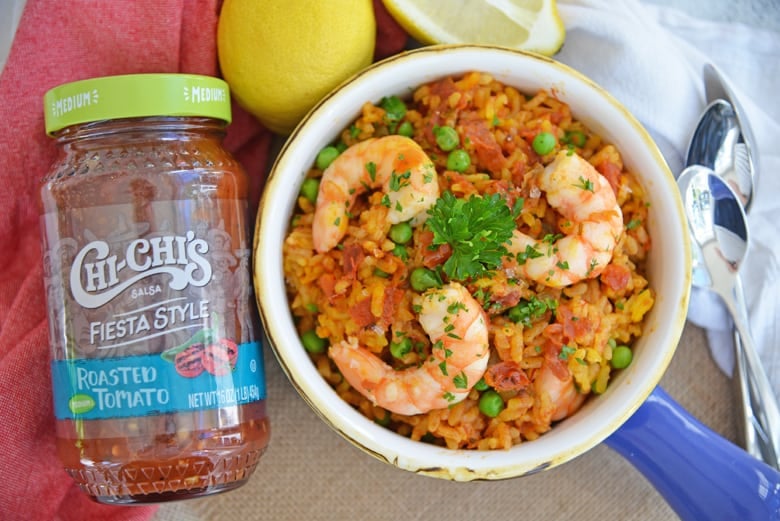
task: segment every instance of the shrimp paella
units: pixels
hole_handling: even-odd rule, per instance
[[[356,120],[341,132],[338,141],[322,149],[306,176],[283,248],[283,266],[290,305],[301,340],[317,370],[339,396],[370,419],[402,436],[454,449],[504,449],[538,437],[578,409],[589,396],[605,393],[613,373],[631,364],[633,343],[643,334],[643,319],[654,303],[654,293],[646,277],[646,260],[651,244],[646,225],[649,202],[636,177],[623,164],[619,151],[576,118],[553,90],[523,93],[484,73],[474,72],[433,81],[416,88],[407,100],[392,95],[376,103],[366,102]]]

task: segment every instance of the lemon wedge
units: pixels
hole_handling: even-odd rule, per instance
[[[384,5],[393,17],[410,35],[423,44],[460,43],[492,44],[530,51],[549,56],[554,54],[562,47],[565,37],[565,29],[557,8],[556,0],[464,0],[458,1],[426,0],[383,0]]]

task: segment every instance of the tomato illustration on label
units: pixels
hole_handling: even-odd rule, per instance
[[[161,354],[162,358],[174,364],[178,374],[187,378],[194,378],[205,372],[214,376],[223,376],[232,372],[236,365],[238,354],[238,345],[232,340],[225,338],[213,340],[213,331],[205,329],[197,333],[185,343],[167,350]]]
[[[209,373],[215,376],[223,376],[230,373],[232,369],[232,367],[229,355],[226,349],[219,343],[208,345],[204,350],[202,356],[202,361],[204,369]]]
[[[205,370],[202,361],[202,354],[204,350],[204,346],[201,342],[191,345],[184,350],[176,354],[174,362],[177,373],[184,377],[193,378],[199,375]]]

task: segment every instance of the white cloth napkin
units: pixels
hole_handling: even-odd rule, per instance
[[[755,196],[749,215],[751,242],[746,259],[741,270],[753,336],[776,393],[780,396],[780,350],[778,332],[780,283],[778,279],[780,195],[780,105],[780,33],[734,23],[724,24],[695,19],[678,10],[632,0],[617,2],[609,0],[559,0],[558,5],[567,30],[565,45],[556,58],[586,74],[609,91],[639,119],[657,142],[675,176],[682,170],[689,139],[705,106],[703,64],[712,62],[726,79],[744,109],[757,142],[759,171]],[[726,374],[731,375],[734,362],[730,320],[719,298],[710,292],[694,288],[688,314],[691,322],[706,329],[714,360]]]

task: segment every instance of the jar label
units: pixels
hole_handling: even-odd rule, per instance
[[[159,354],[99,359],[54,360],[51,365],[53,386],[55,390],[54,411],[56,419],[105,419],[191,411],[234,406],[265,399],[264,367],[260,343],[254,342],[237,345],[225,339],[215,341],[199,331],[191,342]]]
[[[69,209],[43,215],[45,282],[48,303],[55,413],[57,418],[104,419],[197,410],[242,404],[265,399],[265,383],[250,267],[249,231],[245,218],[248,204],[243,200],[214,198],[212,193],[194,200],[150,200],[147,196],[161,197],[160,189],[139,177],[127,176],[127,182],[139,198],[138,202]]]

